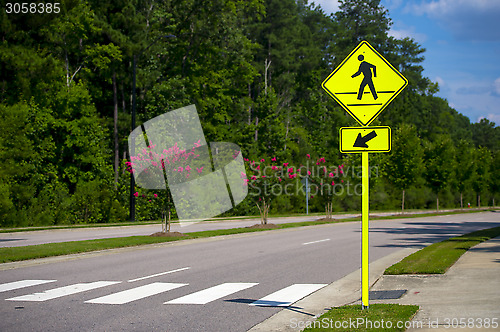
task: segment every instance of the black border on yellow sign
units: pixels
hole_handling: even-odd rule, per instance
[[[373,126],[371,127],[341,127],[339,131],[339,149],[341,153],[353,153],[372,152],[377,153],[386,152],[390,152],[392,147],[391,141],[392,133],[391,128],[387,126]],[[342,148],[342,130],[345,130],[343,129],[365,130],[388,129],[389,133],[388,138],[388,149],[379,150],[367,148],[366,149],[358,148],[357,148],[353,150],[348,150],[350,149],[344,150]]]
[[[396,96],[408,85],[408,80],[396,69],[379,53],[366,41],[362,41],[342,62],[322,83],[323,89],[335,100],[359,123],[363,126],[367,126],[377,118],[379,114],[383,111],[388,104],[393,101]],[[395,93],[380,109],[373,117],[368,120],[368,122],[364,123],[353,114],[346,105],[345,105],[331,92],[324,86],[330,79],[352,56],[364,43],[378,56],[399,76],[404,80],[405,84],[398,90]]]

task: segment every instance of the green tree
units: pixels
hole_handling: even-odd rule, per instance
[[[464,140],[460,140],[457,144],[456,151],[456,169],[453,183],[454,182],[460,194],[460,206],[463,210],[463,194],[466,189],[470,187],[475,178],[476,168],[477,166],[475,162],[475,149],[469,141]]]
[[[448,136],[443,135],[438,137],[434,143],[429,142],[425,142],[424,147],[424,157],[425,169],[424,174],[427,184],[429,185],[436,196],[436,208],[439,212],[439,195],[448,185],[453,175],[455,160],[454,156],[455,152],[455,148],[452,141]]]
[[[33,186],[28,182],[23,180],[29,177],[35,169],[31,160],[35,159],[34,145],[28,134],[31,129],[31,125],[28,119],[30,108],[27,103],[19,103],[12,106],[7,106],[0,103],[0,127],[3,128],[0,132],[0,160],[2,164],[0,168],[0,188],[1,192],[0,207],[0,225],[5,226],[11,226],[16,224],[15,218],[17,210],[28,200],[30,195],[33,191]]]
[[[403,124],[395,132],[391,151],[386,165],[388,178],[391,183],[398,189],[402,191],[402,198],[401,203],[402,211],[404,214],[405,198],[405,192],[410,186],[414,185],[423,172],[423,150],[420,139],[417,134],[416,128],[413,125]]]
[[[492,122],[485,118],[482,118],[479,122],[472,125],[473,138],[474,142],[477,147],[484,147],[488,148],[492,151],[496,151],[500,149],[500,127],[496,126],[494,122]]]
[[[379,0],[340,0],[339,11],[334,14],[334,20],[335,24],[334,33],[332,40],[333,53],[336,57],[335,62],[338,65],[361,41],[366,40],[379,51],[384,53],[388,39],[388,32],[393,21],[390,19],[388,10],[381,5]]]
[[[495,200],[496,198],[498,203],[498,195],[500,192],[500,150],[497,150],[497,151],[493,153],[493,160],[491,164],[491,178],[490,187],[492,191],[493,195],[493,206],[495,206]]]
[[[481,194],[487,191],[490,181],[491,176],[490,169],[492,160],[492,156],[490,150],[485,147],[480,147],[475,150],[474,158],[476,166],[475,168],[476,174],[474,181],[472,183],[474,189],[477,195],[477,206],[480,207],[481,205]]]

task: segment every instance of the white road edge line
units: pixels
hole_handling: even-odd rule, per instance
[[[303,245],[307,245],[317,243],[328,241],[330,241],[330,239],[325,239],[321,240],[315,241],[303,243]]]
[[[190,269],[190,267],[183,267],[185,268],[181,268],[173,270],[160,273],[155,274],[148,276],[138,278],[134,279],[128,280],[128,282],[133,282],[142,280],[159,276],[173,273],[185,270]]]

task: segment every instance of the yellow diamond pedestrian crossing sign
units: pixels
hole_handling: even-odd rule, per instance
[[[407,79],[403,76],[381,55],[367,42],[363,40],[323,82],[322,86],[328,94],[332,97],[358,122],[363,126],[369,125],[396,96],[405,88],[408,83]]]

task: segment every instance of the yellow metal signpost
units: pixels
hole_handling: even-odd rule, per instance
[[[405,88],[408,83],[407,79],[403,76],[367,42],[363,40],[322,83],[324,90],[344,108],[362,127],[348,127],[340,128],[340,152],[345,153],[362,153],[362,242],[361,247],[362,255],[361,264],[362,304],[363,308],[368,308],[369,304],[369,204],[369,152],[389,152],[391,148],[391,130],[388,126],[367,127],[398,94]]]

